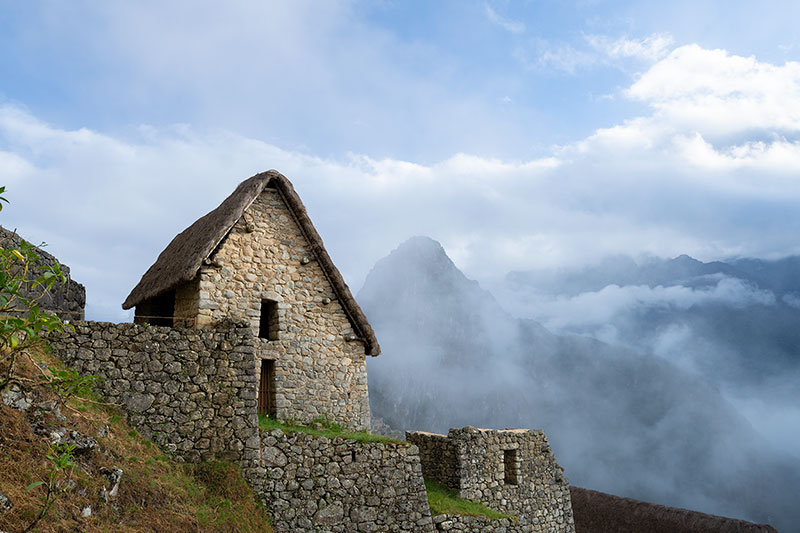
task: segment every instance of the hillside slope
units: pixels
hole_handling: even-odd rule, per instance
[[[235,465],[221,461],[190,465],[174,463],[152,443],[130,427],[113,407],[74,397],[60,406],[59,395],[42,386],[20,388],[14,385],[3,391],[0,406],[0,511],[0,531],[25,531],[41,513],[51,484],[53,504],[34,528],[38,532],[90,531],[138,532],[143,531],[271,531],[268,517]],[[25,358],[25,364],[20,370],[22,377],[34,378],[39,371]],[[43,366],[60,367],[60,362],[41,354],[36,358],[45,362]]]

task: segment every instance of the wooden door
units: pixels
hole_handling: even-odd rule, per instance
[[[274,371],[275,361],[263,359],[261,363],[258,398],[258,413],[274,417],[276,413],[275,410],[275,380]]]

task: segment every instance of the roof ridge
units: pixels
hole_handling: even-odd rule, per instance
[[[367,355],[377,356],[381,351],[373,330],[338,269],[330,257],[299,196],[288,178],[276,170],[270,170],[255,175],[240,183],[234,191],[216,208],[197,220],[174,238],[161,253],[131,292],[122,305],[123,309],[129,309],[139,304],[194,278],[205,259],[210,256],[259,194],[270,184],[275,185],[300,228],[306,237],[322,269],[332,286],[354,328],[364,342]]]

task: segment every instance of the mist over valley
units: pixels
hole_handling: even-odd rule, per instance
[[[772,524],[788,532],[800,519],[796,504],[800,482],[800,459],[785,450],[782,440],[755,427],[741,409],[746,397],[752,406],[791,391],[776,387],[759,395],[760,383],[778,383],[781,377],[796,371],[790,315],[773,323],[782,310],[797,311],[785,297],[796,290],[788,275],[783,277],[756,261],[743,261],[740,272],[760,272],[762,285],[747,277],[733,277],[733,265],[707,265],[685,258],[622,270],[610,267],[585,273],[512,273],[497,285],[499,299],[459,271],[438,243],[422,236],[410,239],[375,265],[357,296],[382,344],[382,356],[368,363],[371,411],[395,429],[442,432],[466,425],[495,428],[524,427],[544,429],[571,484],[658,503]],[[701,342],[688,354],[681,347],[691,344],[691,335],[669,346],[663,333],[685,324]],[[764,344],[776,331],[784,335],[758,358],[747,352],[760,341]],[[617,305],[600,302],[594,307],[581,300],[605,291],[617,296]],[[619,298],[624,289],[652,297]],[[762,331],[754,339],[747,336],[747,324]],[[735,398],[727,393],[738,384],[741,390]],[[713,353],[714,361],[703,361],[702,353]],[[729,319],[731,328],[716,328]],[[728,365],[715,374],[714,365]]]

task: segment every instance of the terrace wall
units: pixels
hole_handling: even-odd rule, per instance
[[[101,379],[95,389],[107,401],[121,405],[131,424],[176,458],[191,462],[222,456],[238,461],[245,469],[258,466],[259,446],[256,407],[257,382],[254,340],[247,325],[224,320],[213,329],[186,329],[127,323],[74,322],[74,331],[52,334],[48,338],[55,354],[82,375],[93,375]]]
[[[434,532],[417,447],[406,443],[382,442],[361,442],[349,439],[320,437],[299,433],[284,434],[282,430],[274,430],[261,435],[262,469],[249,472],[248,481],[271,512],[275,532],[319,531],[335,533],[366,532],[404,532],[425,533]]]

